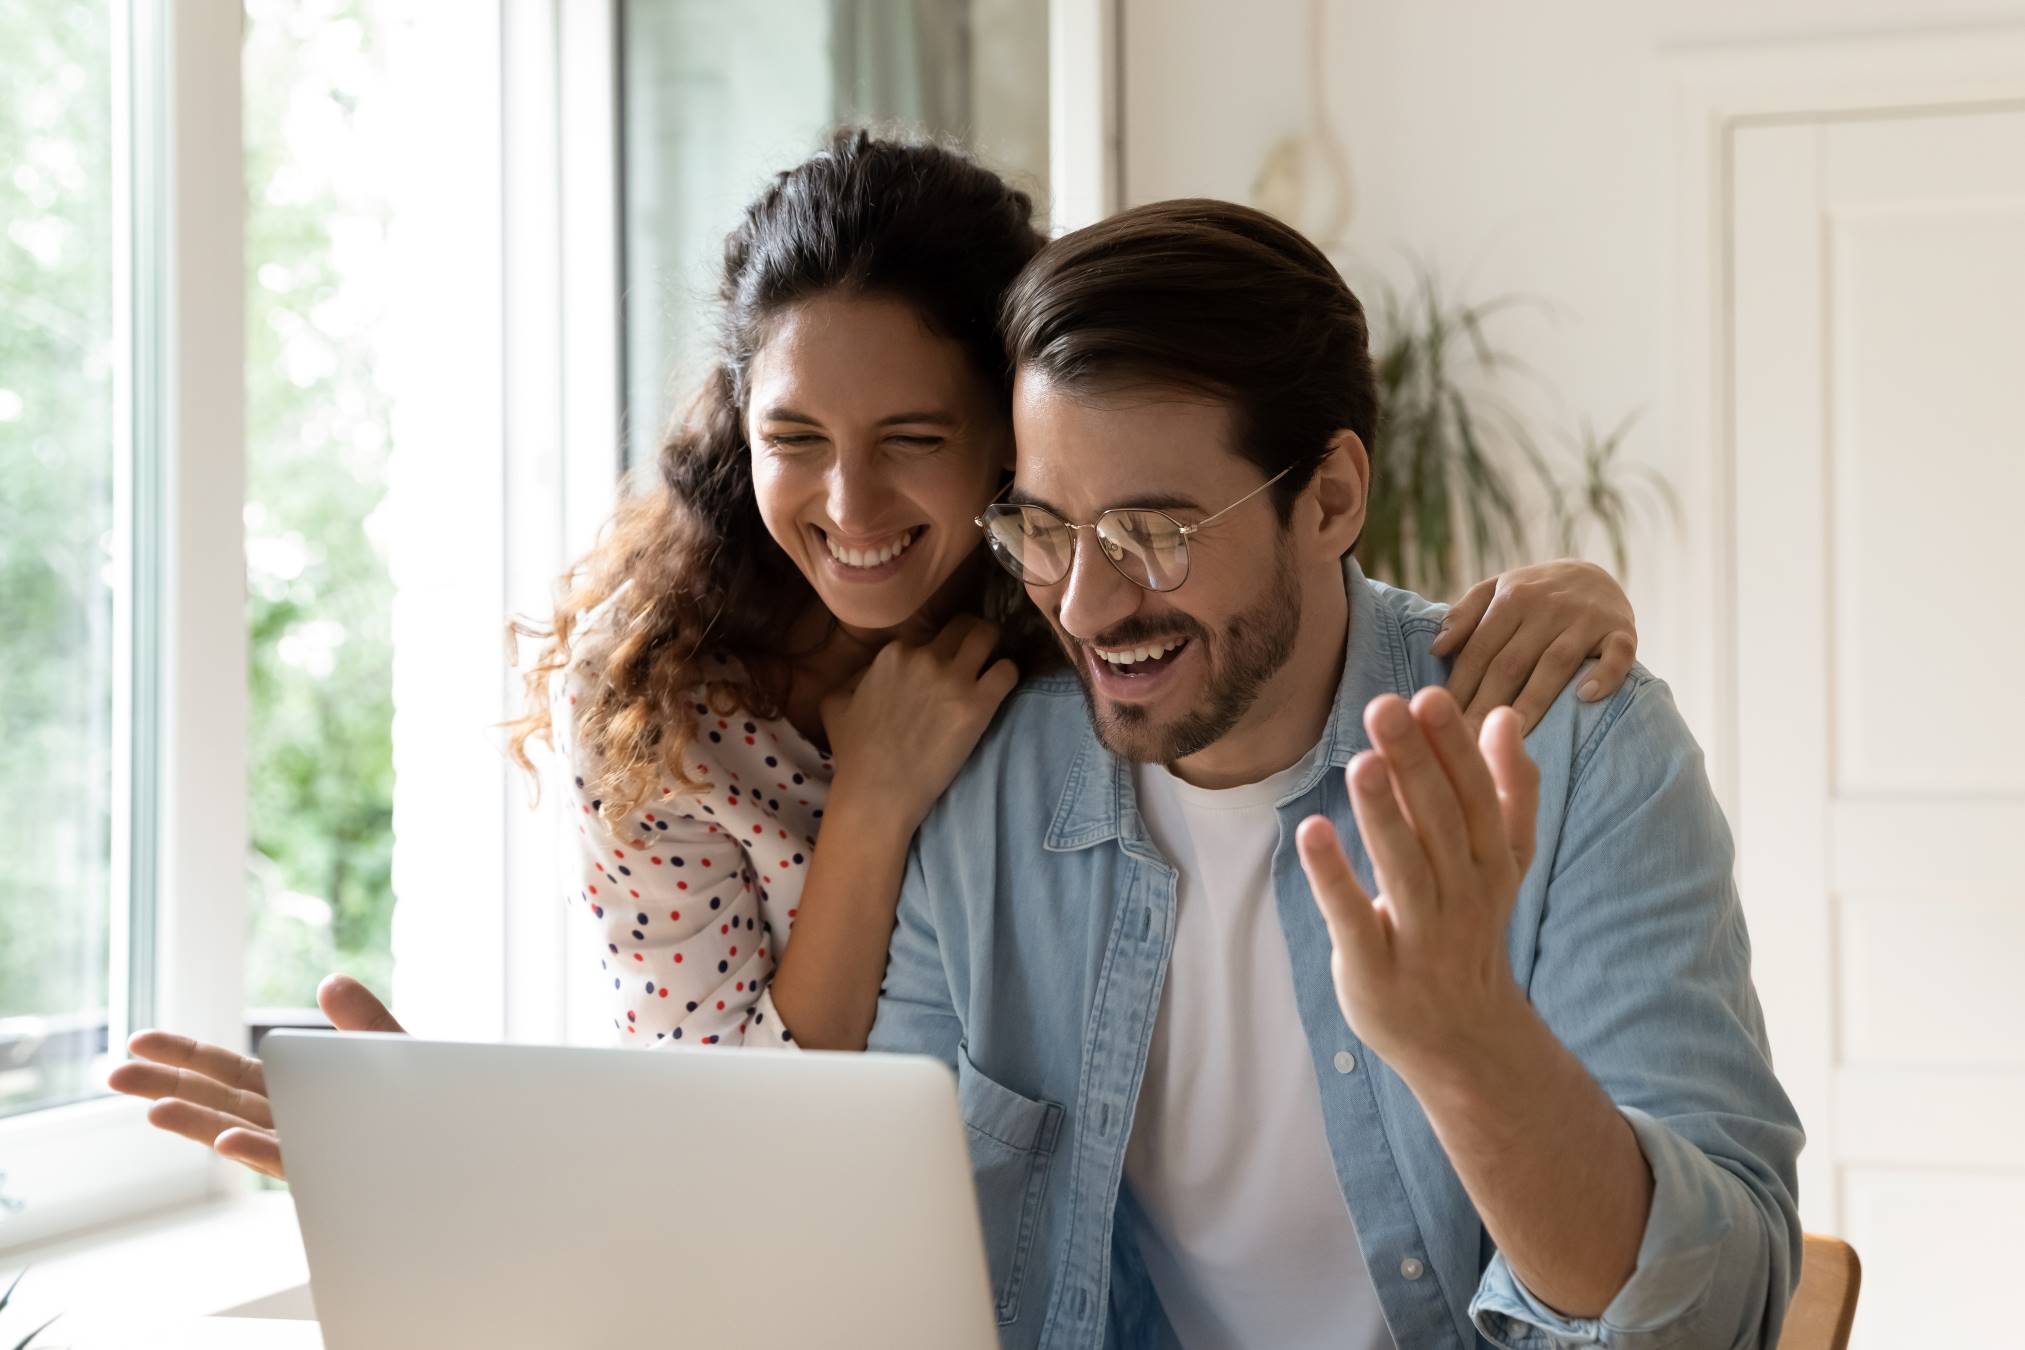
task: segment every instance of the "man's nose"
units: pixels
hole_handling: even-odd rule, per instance
[[[1058,619],[1064,630],[1074,637],[1087,642],[1131,615],[1139,606],[1144,592],[1121,575],[1102,553],[1103,544],[1088,531],[1079,533],[1068,575],[1063,580]]]

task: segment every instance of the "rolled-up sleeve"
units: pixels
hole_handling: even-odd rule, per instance
[[[1512,1350],[1561,1350],[1565,1347],[1774,1347],[1799,1267],[1802,1240],[1796,1205],[1796,1161],[1804,1138],[1797,1115],[1773,1073],[1762,1015],[1751,981],[1749,942],[1733,878],[1734,848],[1694,744],[1664,685],[1641,672],[1619,694],[1579,751],[1565,826],[1550,864],[1553,870],[1528,992],[1547,1023],[1598,1080],[1632,1127],[1654,1179],[1651,1205],[1634,1272],[1599,1318],[1566,1318],[1532,1295],[1501,1255],[1493,1255],[1471,1304],[1471,1316],[1486,1339]]]

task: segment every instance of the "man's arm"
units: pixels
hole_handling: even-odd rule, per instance
[[[1351,766],[1351,797],[1382,886],[1377,902],[1365,897],[1321,820],[1303,825],[1301,851],[1335,941],[1339,993],[1352,1026],[1412,1087],[1500,1251],[1473,1305],[1481,1330],[1515,1347],[1640,1343],[1642,1333],[1674,1337],[1692,1317],[1696,1344],[1769,1344],[1783,1309],[1799,1238],[1791,1201],[1798,1126],[1767,1065],[1729,868],[1729,843],[1690,742],[1660,687],[1647,679],[1623,696],[1578,767],[1578,798],[1557,849],[1531,1003],[1512,979],[1504,941],[1518,878],[1530,863],[1537,777],[1508,718],[1486,726],[1481,748],[1468,742],[1446,694],[1425,690],[1412,707],[1384,699],[1366,715],[1377,751]]]

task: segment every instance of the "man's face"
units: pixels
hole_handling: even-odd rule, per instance
[[[1073,565],[1064,579],[1050,586],[1027,585],[1030,600],[1045,614],[1086,690],[1098,735],[1112,752],[1134,760],[1169,764],[1205,749],[1236,727],[1291,654],[1300,623],[1301,599],[1290,544],[1269,492],[1257,495],[1187,539],[1188,577],[1179,588],[1158,593],[1140,587],[1115,570],[1090,531],[1079,532]],[[1018,464],[1011,500],[1048,507],[1067,522],[1090,523],[1107,507],[1156,507],[1188,526],[1215,514],[1260,486],[1267,474],[1235,452],[1230,409],[1186,392],[1158,388],[1072,394],[1023,371],[1016,383],[1013,412]]]

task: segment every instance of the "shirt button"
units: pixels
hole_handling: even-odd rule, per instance
[[[1333,1064],[1339,1074],[1350,1074],[1356,1067],[1356,1060],[1353,1054],[1346,1050],[1340,1050],[1335,1054]]]
[[[1399,1268],[1402,1276],[1409,1281],[1416,1281],[1422,1277],[1425,1269],[1423,1264],[1418,1258],[1408,1257],[1402,1261]]]

